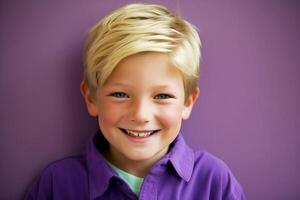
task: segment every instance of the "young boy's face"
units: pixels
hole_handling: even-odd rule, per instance
[[[182,120],[188,118],[194,103],[198,95],[198,91],[185,102],[185,95],[183,81],[181,73],[174,67],[170,65],[168,55],[160,53],[145,53],[134,55],[123,59],[117,66],[104,85],[98,88],[95,101],[90,99],[88,89],[84,93],[89,112],[93,116],[98,116],[99,126],[104,136],[110,144],[110,155],[114,160],[133,161],[144,161],[155,162],[165,155],[171,142],[175,139],[180,129]]]

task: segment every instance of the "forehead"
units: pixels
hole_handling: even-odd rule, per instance
[[[141,53],[129,56],[122,60],[118,64],[108,78],[105,84],[109,84],[113,82],[118,84],[122,83],[126,84],[126,80],[127,81],[133,80],[141,82],[147,82],[158,83],[161,85],[168,85],[170,81],[175,83],[182,82],[182,75],[180,71],[175,67],[171,63],[168,54],[160,53],[149,52],[145,53]]]

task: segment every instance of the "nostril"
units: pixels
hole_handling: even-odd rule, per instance
[[[150,121],[148,120],[138,119],[134,118],[134,120],[132,117],[131,121],[137,123],[147,123]]]

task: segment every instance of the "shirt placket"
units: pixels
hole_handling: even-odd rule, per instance
[[[156,164],[151,170],[147,176],[146,176],[142,185],[139,197],[139,200],[157,200],[158,198],[158,184],[163,173],[165,173],[167,159],[164,159],[157,163]]]
[[[145,178],[144,182],[141,189],[139,197],[139,200],[157,200],[157,190],[155,182],[151,176],[147,176],[149,177]]]

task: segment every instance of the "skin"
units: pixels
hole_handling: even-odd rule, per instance
[[[185,94],[182,76],[178,69],[171,65],[166,54],[158,53],[142,53],[127,57],[120,62],[107,80],[104,85],[97,88],[95,100],[92,96],[91,92],[84,82],[81,83],[81,92],[85,100],[89,114],[94,117],[98,117],[99,127],[103,134],[110,144],[110,148],[105,152],[101,154],[110,162],[121,169],[139,177],[145,177],[153,165],[167,153],[169,146],[179,133],[182,121],[189,118],[193,106],[199,94],[199,88],[185,100]],[[144,138],[128,136],[125,130],[129,130],[137,133],[156,132],[153,134]]]

